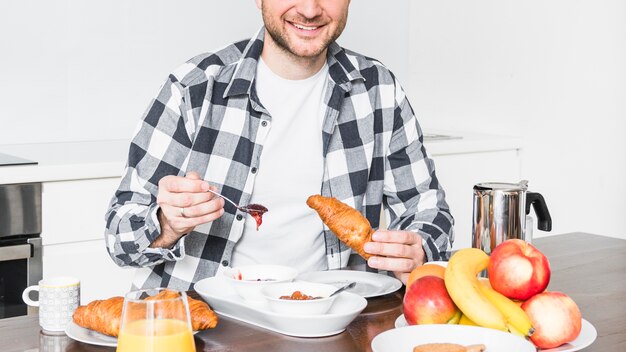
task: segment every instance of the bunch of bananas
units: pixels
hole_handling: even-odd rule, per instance
[[[474,325],[506,331],[525,337],[530,336],[534,331],[531,321],[522,308],[515,302],[491,288],[488,280],[480,280],[477,275],[488,267],[489,257],[484,251],[474,248],[466,248],[458,251],[451,257],[445,272],[444,277],[446,288],[450,296],[462,313],[460,324]]]

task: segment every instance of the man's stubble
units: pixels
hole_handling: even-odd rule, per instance
[[[272,19],[267,17],[265,11],[262,11],[263,18],[266,30],[279,48],[292,55],[299,58],[308,57],[316,57],[325,51],[329,45],[339,37],[343,31],[347,22],[347,14],[339,21],[335,30],[322,41],[322,45],[310,53],[297,53],[290,43],[285,34],[281,30],[281,26],[276,26]],[[314,19],[309,19],[303,18],[298,21],[303,24],[311,23]]]

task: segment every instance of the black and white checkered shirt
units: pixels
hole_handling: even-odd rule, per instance
[[[244,215],[227,202],[223,216],[213,222],[198,226],[171,249],[154,249],[148,247],[160,233],[156,200],[159,179],[167,175],[184,175],[189,171],[195,171],[227,197],[241,204],[247,204],[253,192],[255,176],[267,134],[272,125],[272,118],[258,99],[255,88],[255,71],[263,47],[264,27],[253,39],[238,42],[216,52],[196,56],[172,72],[147,110],[131,142],[127,167],[106,215],[106,242],[110,255],[118,265],[140,267],[133,284],[137,287],[169,287],[186,290],[199,280],[214,275],[230,262],[234,247],[244,228]],[[332,43],[328,50],[329,81],[325,98],[326,110],[323,125],[324,178],[319,190],[322,195],[335,197],[362,212],[374,228],[378,228],[381,210],[384,206],[388,228],[416,231],[423,237],[423,246],[428,260],[438,260],[447,256],[453,238],[452,229],[453,220],[436,177],[433,162],[427,156],[420,127],[404,92],[393,74],[378,61],[352,52]],[[326,256],[330,270],[349,265],[351,250],[325,227]]]

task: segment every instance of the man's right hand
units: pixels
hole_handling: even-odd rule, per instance
[[[216,220],[224,213],[224,200],[207,190],[217,191],[215,187],[211,186],[195,172],[190,172],[185,177],[177,176],[165,176],[159,182],[157,201],[160,207],[158,215],[161,226],[161,233],[149,247],[154,248],[170,248],[185,234],[189,233],[198,225]]]

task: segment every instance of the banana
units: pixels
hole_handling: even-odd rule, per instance
[[[509,331],[510,333],[521,337],[526,339],[529,337],[528,334],[526,334],[518,330],[513,326],[512,325],[508,325]],[[534,329],[533,330],[534,332]]]
[[[463,313],[460,319],[458,324],[460,325],[477,326],[479,326],[475,323],[465,315]]]
[[[534,328],[528,316],[522,308],[516,303],[510,299],[496,291],[492,288],[488,280],[479,280],[480,284],[480,288],[482,292],[487,298],[502,314],[507,322],[507,326],[510,332],[519,335],[527,337],[530,336],[534,332]]]
[[[451,298],[464,315],[478,325],[504,331],[509,331],[505,317],[492,302],[488,300],[482,292],[477,276],[477,274],[487,267],[489,260],[489,256],[481,250],[476,248],[464,248],[453,254],[449,261],[444,276],[445,284]]]
[[[446,323],[448,324],[459,324],[462,316],[462,314],[460,310],[457,310],[457,311],[453,317]]]

